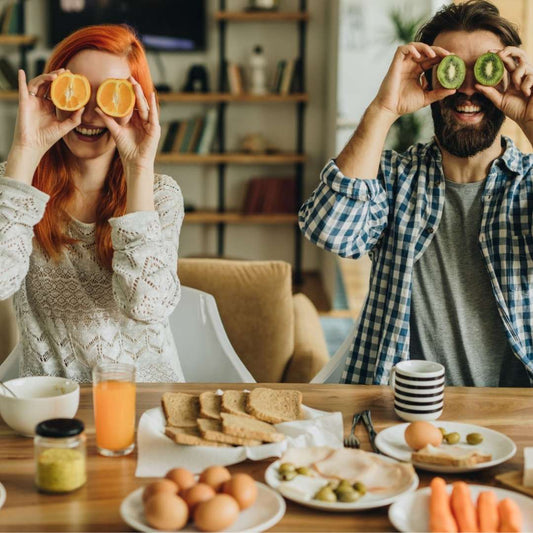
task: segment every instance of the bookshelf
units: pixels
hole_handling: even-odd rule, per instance
[[[16,20],[15,24],[16,28],[16,33],[0,33],[0,47],[17,47],[19,51],[19,63],[18,67],[27,71],[27,52],[34,46],[37,41],[37,37],[25,34],[25,8],[26,0],[18,0],[14,4],[16,7],[10,11],[10,16],[14,17],[16,11]],[[2,18],[7,15],[4,14]]]
[[[170,92],[157,94],[160,104],[167,103],[219,103],[223,102],[246,103],[279,103],[308,102],[308,95],[304,93],[294,93],[285,95],[277,94],[256,95],[250,94],[233,94],[225,92],[195,93]]]
[[[259,155],[240,153],[212,153],[203,155],[191,153],[159,153],[156,158],[156,162],[162,163],[187,164],[239,164],[244,165],[249,164],[278,165],[298,163],[299,164],[304,163],[306,158],[304,154],[294,153],[280,153]]]

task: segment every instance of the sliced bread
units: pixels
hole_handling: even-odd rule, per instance
[[[450,446],[436,447],[429,444],[423,448],[411,454],[411,460],[416,463],[417,462],[451,466],[468,467],[481,463],[492,460],[492,455],[488,453],[484,453],[479,450],[471,450],[458,446]]]
[[[221,405],[222,412],[224,412],[236,415],[247,417],[252,417],[252,415],[248,414],[246,410],[246,398],[249,393],[241,391],[235,390],[228,390],[223,392],[222,396]]]
[[[196,421],[200,414],[200,406],[198,396],[190,394],[184,393],[165,392],[162,396],[162,406],[168,426],[187,427],[197,427]]]
[[[254,446],[262,444],[262,441],[223,433],[221,420],[207,419],[201,418],[197,420],[199,430],[203,438],[213,441],[242,446]]]
[[[260,420],[274,424],[284,422],[292,421],[301,418],[302,392],[295,390],[278,390],[261,387],[252,390],[247,396],[246,411]]]
[[[188,428],[168,426],[165,429],[165,435],[172,439],[172,440],[178,444],[189,445],[209,446],[220,447],[227,447],[228,445],[224,443],[212,441],[203,438],[198,428]]]
[[[220,411],[221,413],[221,395],[217,394],[214,392],[205,392],[200,394],[199,398],[200,404],[200,416],[203,418],[207,418],[217,420],[221,420]]]
[[[254,418],[242,416],[221,412],[223,432],[235,436],[251,439],[255,439],[267,442],[278,442],[284,439],[285,435],[276,431],[272,425]]]

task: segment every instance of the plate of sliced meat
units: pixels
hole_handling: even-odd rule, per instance
[[[419,480],[412,466],[385,456],[357,449],[320,446],[314,447],[288,449],[281,458],[270,465],[265,472],[265,479],[268,485],[277,490],[286,498],[309,507],[332,511],[357,511],[385,506],[393,502],[403,494],[416,490]]]

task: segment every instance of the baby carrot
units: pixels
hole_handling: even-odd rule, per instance
[[[457,533],[457,525],[450,508],[450,497],[446,489],[446,483],[444,479],[439,477],[434,477],[430,483],[431,492],[430,499],[430,520],[429,529],[431,533]]]
[[[490,490],[486,491],[483,491],[479,493],[477,501],[477,514],[480,532],[489,533],[497,533],[499,524],[498,500],[494,492]]]
[[[464,481],[453,482],[451,497],[450,499],[452,511],[457,523],[459,532],[479,532],[478,527],[476,513],[476,509],[472,501],[468,485]]]
[[[499,532],[520,532],[522,529],[522,518],[521,511],[516,502],[509,498],[505,498],[499,502],[498,510],[499,510],[500,521]]]

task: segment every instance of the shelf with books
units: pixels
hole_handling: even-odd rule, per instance
[[[235,211],[218,212],[216,211],[201,210],[186,212],[184,222],[188,224],[217,224],[221,223],[228,224],[247,224],[270,225],[274,225],[293,224],[297,222],[297,215],[289,213],[272,214],[268,213],[254,214],[246,214],[241,212]]]
[[[0,93],[0,101],[17,101],[18,99],[18,92],[14,90],[8,90],[10,91],[5,90],[1,90]]]
[[[9,34],[0,34],[0,46],[33,46],[37,41],[37,37],[31,35]]]
[[[191,93],[176,92],[172,93],[158,93],[159,103],[227,103],[232,102],[237,103],[241,102],[246,103],[283,103],[308,102],[308,95],[304,93],[296,93],[283,95],[272,93],[273,94],[258,95],[246,93],[238,94],[233,94],[224,92],[220,93],[216,92],[208,93]]]
[[[303,21],[309,21],[309,15],[307,12],[299,11],[294,12],[272,11],[265,12],[259,11],[240,12],[222,11],[215,12],[215,19],[219,21],[250,22],[280,22]]]
[[[212,153],[208,154],[186,153],[171,153],[159,153],[156,158],[156,163],[181,164],[233,164],[252,165],[256,164],[265,165],[279,165],[300,163],[304,163],[306,159],[305,154],[293,153],[258,154],[236,153]]]

